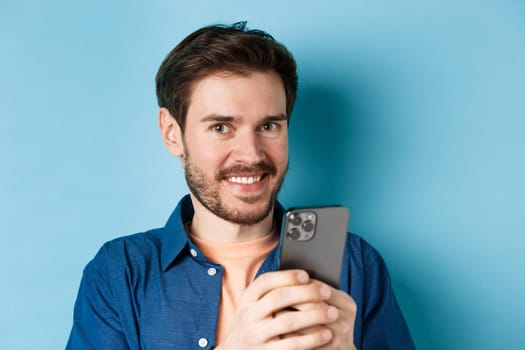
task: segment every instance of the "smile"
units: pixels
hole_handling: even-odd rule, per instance
[[[227,177],[227,181],[235,183],[244,184],[253,184],[260,181],[262,177],[263,176],[250,176],[248,177]]]

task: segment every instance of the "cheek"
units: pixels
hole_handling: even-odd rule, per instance
[[[288,161],[288,142],[284,141],[277,144],[271,146],[268,153],[272,159],[275,163],[285,165]]]
[[[212,144],[206,140],[202,140],[194,139],[194,142],[189,143],[185,146],[187,146],[187,152],[190,157],[192,162],[196,165],[202,168],[216,168],[225,161],[225,154],[227,154],[222,147],[216,144]]]

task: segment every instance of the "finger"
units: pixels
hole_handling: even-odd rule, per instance
[[[279,339],[286,339],[299,336],[309,335],[314,333],[315,332],[320,332],[327,328],[326,327],[320,326],[315,326],[304,329],[294,332],[283,335],[280,336]]]
[[[290,308],[296,305],[321,302],[328,299],[331,295],[331,293],[329,289],[317,283],[311,283],[304,285],[297,285],[284,287],[275,289],[267,293],[260,301],[260,310],[266,312],[267,316],[287,308]]]
[[[321,301],[323,302],[309,303],[305,303],[294,305],[291,307],[295,310],[297,310],[301,311],[314,309],[322,307],[328,305],[325,301]]]
[[[327,308],[335,308],[331,306],[327,306],[324,310],[320,308],[307,311],[283,311],[279,312],[272,318],[268,318],[261,320],[258,324],[256,333],[252,335],[256,340],[256,342],[265,343],[273,340],[286,338],[308,334],[314,331],[319,331],[321,328],[326,329],[326,327],[321,327],[326,323],[331,322],[331,319],[335,319],[335,317],[327,312]],[[305,331],[309,329],[314,329],[310,332]]]
[[[305,311],[294,311],[282,312],[273,318],[263,321],[260,328],[264,338],[272,338],[276,336],[284,336],[296,332],[302,332],[314,327],[319,327],[335,321],[338,317],[338,313],[336,308],[332,306],[325,306],[327,307],[313,309]]]
[[[311,349],[317,349],[329,343],[333,336],[331,331],[322,327],[314,331],[310,332],[306,334],[300,334],[296,333],[292,335],[283,337],[276,339],[268,344],[266,348],[270,350],[277,350],[300,349],[308,350]]]
[[[313,326],[311,327],[306,328],[290,333],[286,334],[281,336],[281,338],[288,338],[294,336],[302,335],[306,335],[316,332],[322,331],[322,330],[328,328],[324,326]]]
[[[356,311],[357,307],[355,302],[353,298],[348,294],[343,291],[334,288],[320,281],[312,280],[321,284],[325,286],[330,289],[330,297],[325,301],[329,304],[332,305],[341,310],[350,311]]]
[[[297,304],[292,306],[293,309],[298,310],[307,310],[320,307],[327,304],[323,301],[320,302],[317,302],[313,303],[313,302]],[[311,283],[318,284],[319,288],[323,288],[323,290],[322,294],[324,295],[328,295],[328,299],[329,298],[331,297],[332,289],[330,286],[323,284],[323,283],[313,279],[312,278]]]
[[[265,273],[259,277],[251,284],[248,287],[244,293],[241,300],[247,302],[256,302],[269,292],[275,289],[288,286],[304,284],[308,283],[310,279],[307,273],[302,270],[285,270],[283,271],[277,271]]]
[[[334,306],[345,313],[349,313],[355,315],[357,311],[357,305],[353,298],[345,292],[338,290],[333,290],[330,297],[326,302],[329,304]]]

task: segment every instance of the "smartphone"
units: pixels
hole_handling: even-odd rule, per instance
[[[280,240],[279,265],[281,270],[288,269],[305,269],[311,277],[322,281],[338,289],[347,232],[348,224],[350,214],[348,209],[342,206],[327,206],[325,207],[315,207],[293,208],[287,210],[283,218],[282,229]]]

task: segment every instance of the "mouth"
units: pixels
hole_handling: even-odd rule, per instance
[[[232,174],[227,176],[223,178],[223,183],[230,192],[235,196],[239,198],[260,198],[268,189],[270,178],[269,173],[255,174]]]
[[[254,184],[260,182],[265,175],[264,173],[263,175],[255,176],[230,176],[225,179],[229,182],[237,184],[249,185]]]
[[[254,189],[259,186],[263,186],[269,179],[271,175],[276,175],[277,170],[273,164],[265,163],[260,163],[251,166],[239,165],[224,169],[218,174],[217,179],[221,181],[225,181],[234,186],[247,189],[249,188]]]

